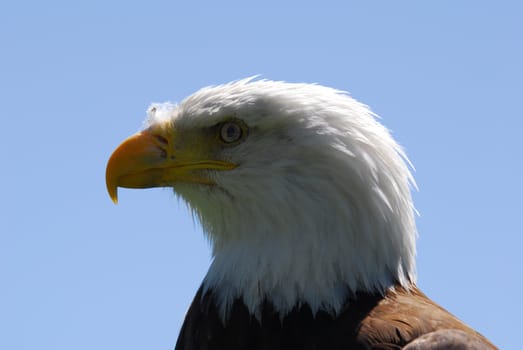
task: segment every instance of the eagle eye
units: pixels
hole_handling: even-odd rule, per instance
[[[243,128],[237,122],[233,121],[229,121],[223,123],[220,128],[220,138],[223,142],[228,144],[233,143],[240,140],[242,138],[243,134]]]

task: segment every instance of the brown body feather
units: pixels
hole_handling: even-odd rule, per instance
[[[389,292],[384,296],[378,294],[358,293],[348,301],[342,312],[336,318],[324,311],[313,315],[308,305],[301,305],[282,318],[270,303],[264,303],[259,320],[250,314],[247,308],[240,299],[235,301],[225,324],[220,318],[212,291],[202,295],[202,287],[198,292],[188,312],[176,346],[176,350],[247,349],[251,350],[304,349],[349,349],[353,350],[366,349],[446,350],[471,349],[484,350],[497,349],[488,340],[428,298],[415,287],[410,291],[400,288]]]

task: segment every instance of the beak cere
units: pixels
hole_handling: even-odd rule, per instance
[[[214,153],[209,150],[209,142],[202,142],[195,146],[191,141],[191,147],[183,148],[183,142],[176,142],[180,149],[172,149],[170,141],[176,139],[176,132],[168,133],[164,132],[160,133],[147,129],[129,137],[114,151],[108,162],[106,170],[106,184],[109,195],[115,204],[117,203],[117,187],[134,188],[145,188],[174,186],[178,182],[195,183],[209,185],[215,184],[208,176],[208,170],[232,170],[237,166],[231,162],[209,159],[208,155]]]

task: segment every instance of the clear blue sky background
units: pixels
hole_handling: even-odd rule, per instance
[[[520,1],[380,1],[264,2],[82,1],[4,1],[0,6],[0,159],[0,349],[172,349],[185,312],[210,263],[209,246],[184,206],[166,189],[120,191],[120,205],[114,206],[106,193],[104,179],[106,160],[122,139],[139,129],[150,102],[179,101],[199,88],[257,74],[265,78],[298,82],[314,82],[350,91],[354,97],[372,106],[406,149],[414,165],[420,190],[414,197],[420,213],[418,251],[419,285],[427,294],[505,349],[521,348],[523,211],[522,198],[523,7]]]

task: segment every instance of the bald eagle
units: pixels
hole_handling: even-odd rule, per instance
[[[144,129],[126,140],[116,149],[108,161],[106,179],[109,196],[117,202],[117,187],[134,188],[171,187],[187,203],[201,223],[211,242],[213,261],[188,311],[176,345],[177,349],[496,349],[489,341],[425,296],[416,286],[415,245],[416,236],[415,213],[410,191],[415,184],[410,171],[410,164],[403,150],[370,110],[341,91],[319,85],[246,79],[222,85],[204,88],[177,104],[154,104],[150,107]]]

